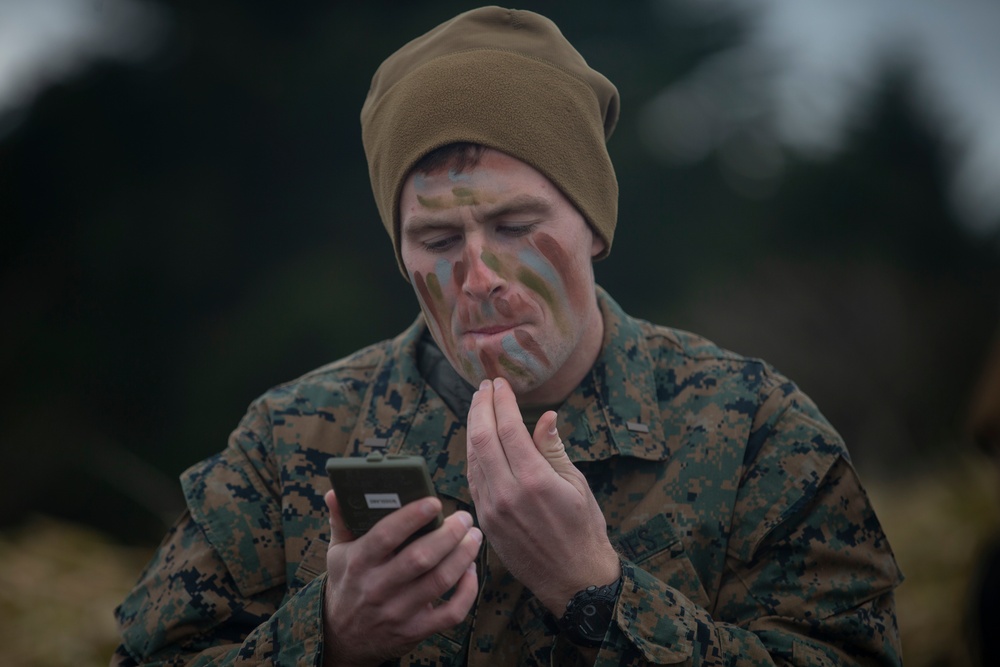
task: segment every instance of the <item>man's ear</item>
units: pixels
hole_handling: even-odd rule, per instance
[[[601,253],[606,249],[606,244],[602,237],[591,229],[592,239],[592,245],[591,258],[595,257]]]

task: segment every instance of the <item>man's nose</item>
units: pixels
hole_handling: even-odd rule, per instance
[[[506,280],[502,277],[497,257],[483,244],[471,243],[467,249],[465,278],[463,282],[463,291],[469,296],[478,300],[485,300],[501,292],[506,285]]]

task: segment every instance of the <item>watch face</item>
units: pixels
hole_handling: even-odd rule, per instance
[[[579,631],[583,636],[589,639],[602,640],[606,632],[611,619],[611,614],[613,610],[606,604],[587,603],[579,608],[579,616],[576,620]]]
[[[601,644],[613,617],[621,580],[605,586],[591,586],[577,593],[567,606],[566,614],[559,620],[559,625],[563,631],[567,633],[574,642],[586,646],[595,647]]]

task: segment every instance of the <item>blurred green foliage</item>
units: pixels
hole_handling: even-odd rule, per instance
[[[396,332],[417,316],[417,304],[397,269],[369,189],[357,118],[372,74],[383,58],[407,40],[474,3],[430,2],[299,3],[293,8],[261,0],[163,3],[169,30],[153,58],[138,64],[104,64],[47,91],[0,141],[0,215],[7,235],[0,249],[0,282],[5,310],[0,366],[5,377],[0,442],[8,461],[0,489],[0,524],[18,523],[32,510],[87,523],[129,541],[150,544],[180,503],[175,476],[189,464],[220,449],[248,403],[264,389]],[[889,67],[843,152],[823,161],[789,154],[779,188],[763,197],[734,188],[715,156],[683,168],[659,161],[639,129],[640,112],[653,97],[712,55],[741,42],[745,25],[739,16],[694,14],[669,1],[637,3],[612,11],[605,2],[524,2],[554,19],[594,67],[605,73],[621,90],[623,116],[609,145],[621,185],[620,226],[611,257],[597,266],[598,279],[628,310],[639,316],[700,332],[739,352],[763,356],[804,386],[843,433],[861,465],[920,460],[960,446],[962,413],[1000,303],[996,239],[970,237],[958,226],[945,197],[949,146],[942,131],[922,123],[904,66]]]

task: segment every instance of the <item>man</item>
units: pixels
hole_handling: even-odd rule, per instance
[[[374,196],[405,275],[414,287],[423,316],[406,332],[268,392],[252,406],[224,452],[190,469],[182,480],[189,507],[117,613],[124,638],[116,662],[190,662],[356,665],[402,665],[900,664],[892,591],[901,575],[838,436],[799,389],[765,365],[719,349],[702,338],[629,318],[594,282],[592,260],[608,255],[615,231],[617,186],[604,143],[618,119],[618,91],[577,53],[549,20],[535,14],[491,7],[462,14],[403,47],[380,67],[361,113]],[[356,540],[346,528],[323,471],[328,456],[359,456],[376,451],[424,456],[438,495],[403,506]],[[440,528],[403,546],[443,506],[446,518]]]

